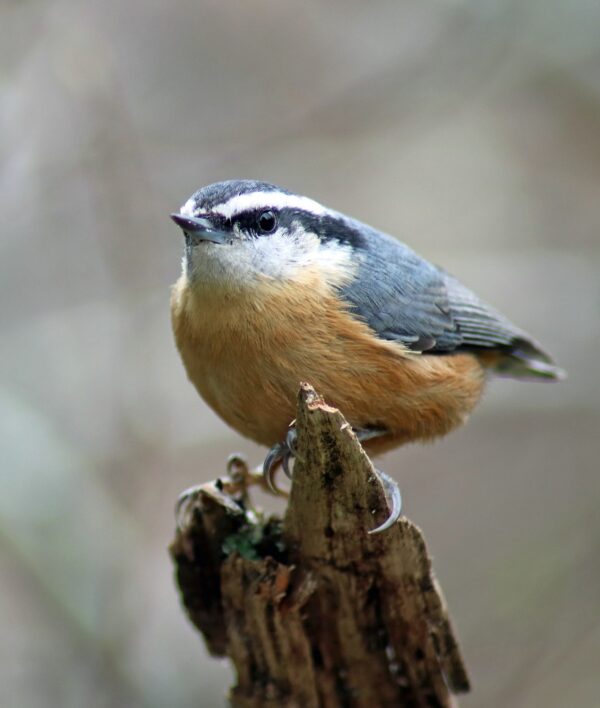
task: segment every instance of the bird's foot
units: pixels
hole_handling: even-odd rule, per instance
[[[271,492],[277,495],[286,495],[276,484],[275,479],[275,473],[280,463],[288,479],[292,479],[292,472],[290,468],[290,461],[295,457],[296,453],[297,433],[293,422],[286,435],[285,440],[274,445],[269,451],[263,463],[263,474],[268,487]]]
[[[263,473],[268,489],[273,493],[279,495],[287,494],[276,485],[275,474],[280,463],[288,479],[293,477],[289,462],[296,456],[297,440],[296,429],[292,422],[284,441],[276,444],[270,449],[263,463]],[[382,484],[386,498],[391,509],[390,514],[384,523],[369,532],[369,534],[381,533],[391,527],[400,517],[402,509],[402,498],[398,484],[389,476],[380,470],[376,470],[377,476]],[[386,434],[385,430],[374,428],[353,430],[361,443]]]
[[[295,458],[296,454],[297,440],[297,432],[293,421],[289,428],[284,441],[275,444],[269,451],[263,463],[263,473],[268,488],[273,494],[286,495],[275,483],[275,473],[280,463],[286,475],[290,480],[292,477],[292,472],[290,468],[290,461]],[[367,428],[363,429],[355,429],[354,432],[361,443],[371,439],[385,435],[387,431],[375,428]]]
[[[265,479],[261,471],[250,470],[245,459],[240,454],[231,454],[227,462],[227,474],[211,482],[195,485],[183,491],[178,497],[175,508],[175,516],[178,529],[183,528],[188,511],[201,492],[213,498],[217,498],[220,504],[230,509],[232,513],[241,513],[252,508],[249,495],[249,487],[258,485],[266,489]]]

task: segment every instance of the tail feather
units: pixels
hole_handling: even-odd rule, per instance
[[[561,381],[566,377],[566,372],[555,364],[551,357],[534,342],[517,336],[513,341],[509,349],[490,362],[490,368],[500,375],[520,379]]]

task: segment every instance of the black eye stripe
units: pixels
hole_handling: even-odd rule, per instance
[[[293,231],[294,227],[300,225],[305,232],[314,233],[322,242],[335,241],[345,244],[349,244],[358,249],[366,248],[366,241],[364,233],[366,226],[340,215],[328,214],[321,215],[294,207],[271,207],[265,204],[264,206],[239,212],[230,217],[226,217],[216,211],[200,210],[199,216],[204,216],[211,219],[216,227],[226,231],[231,230],[234,224],[248,234],[260,236],[272,233],[280,227],[285,231]],[[272,213],[275,218],[275,223],[270,232],[260,228],[259,218],[266,213]]]
[[[264,208],[244,211],[232,216],[231,221],[239,226],[242,230],[254,232],[259,235],[273,233],[277,227],[279,222],[279,214],[275,208]]]

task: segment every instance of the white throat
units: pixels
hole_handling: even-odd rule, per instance
[[[270,235],[253,238],[235,236],[230,244],[218,244],[203,242],[186,248],[183,264],[184,271],[193,283],[224,287],[233,290],[247,289],[266,280],[302,280],[307,270],[320,273],[325,283],[332,285],[342,285],[354,277],[358,263],[353,262],[352,247],[334,241],[322,243],[315,234],[305,232],[299,224],[294,224],[290,233],[281,229]]]

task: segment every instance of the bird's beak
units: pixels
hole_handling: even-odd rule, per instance
[[[222,231],[217,230],[209,219],[197,217],[185,216],[178,213],[172,213],[170,217],[184,232],[194,240],[205,241],[222,244],[229,240],[230,236]]]

